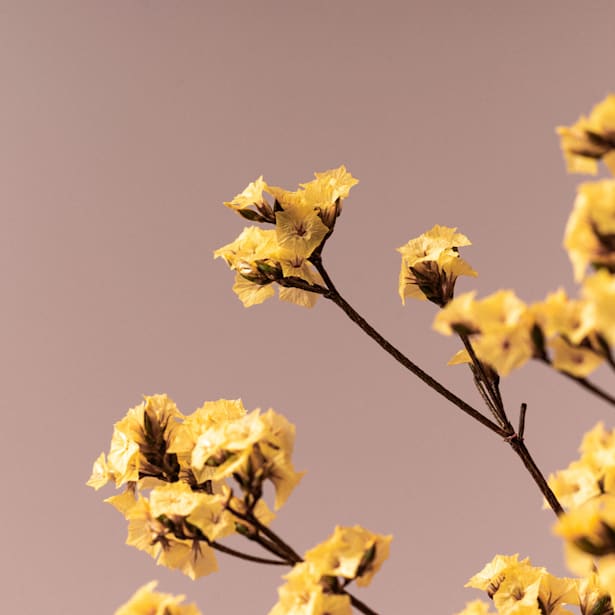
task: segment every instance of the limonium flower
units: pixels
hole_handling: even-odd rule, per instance
[[[462,294],[451,301],[436,315],[433,326],[436,331],[448,335],[455,333],[469,336],[478,359],[489,365],[501,375],[506,375],[516,368],[522,365],[533,356],[534,350],[532,339],[532,319],[525,304],[511,290],[501,290],[479,301],[475,300],[475,292]]]
[[[615,180],[603,180],[598,182],[587,182],[580,185],[574,207],[567,223],[564,239],[564,244],[573,265],[575,278],[578,282],[584,278],[588,265],[597,268],[604,268],[611,272],[615,272]]]
[[[456,232],[456,228],[435,225],[432,229],[413,239],[398,249],[402,256],[401,269],[399,279],[399,293],[403,303],[409,297],[431,301],[442,307],[453,298],[455,283],[460,275],[476,276],[477,274],[466,261],[460,258],[458,248],[472,244],[465,235]]]
[[[220,248],[214,252],[215,258],[223,258],[232,270],[236,272],[234,291],[245,307],[259,304],[274,295],[274,283],[278,283],[280,299],[306,307],[313,307],[319,295],[308,288],[317,285],[322,287],[323,281],[310,259],[316,251],[322,249],[323,243],[333,230],[337,218],[341,212],[342,202],[348,195],[350,190],[358,181],[342,167],[315,174],[315,180],[301,184],[298,190],[292,191],[266,184],[262,176],[248,185],[244,191],[225,204],[248,220],[275,225],[273,229],[264,230],[258,227],[247,227],[235,241]],[[267,199],[267,193],[273,201]]]
[[[615,174],[615,95],[611,94],[595,106],[588,117],[581,116],[575,124],[569,127],[562,126],[558,127],[557,131],[561,138],[561,146],[567,166],[569,172],[578,173],[597,174],[598,160],[602,159],[610,170]]]

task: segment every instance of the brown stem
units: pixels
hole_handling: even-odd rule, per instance
[[[350,599],[352,606],[358,610],[366,615],[378,615],[377,612],[368,607],[367,605],[351,594],[345,591],[343,592],[348,595]]]
[[[254,556],[233,549],[214,541],[206,541],[210,547],[216,550],[241,559],[252,562],[270,565],[278,565],[287,566],[289,562],[281,560],[276,560]]]
[[[484,400],[498,422],[503,428],[507,429],[510,424],[506,415],[498,383],[492,378],[488,374],[484,364],[478,358],[475,352],[468,335],[464,333],[459,333],[459,336],[463,343],[465,348],[469,355],[474,367],[475,382]]]
[[[563,514],[564,510],[549,486],[546,480],[533,459],[523,440],[515,433],[507,441],[521,459],[524,465],[540,489],[554,513],[558,516]]]
[[[228,504],[227,509],[237,518],[255,527],[257,531],[257,536],[250,538],[256,541],[269,551],[283,558],[291,565],[303,561],[301,557],[284,541],[266,526],[259,521],[253,513],[244,514],[234,509]],[[262,541],[261,533],[266,537],[267,541]]]
[[[492,431],[504,438],[510,435],[498,425],[486,417],[462,399],[449,390],[419,367],[388,341],[357,312],[341,295],[335,287],[319,259],[315,259],[314,265],[321,275],[327,286],[326,292],[316,291],[329,299],[344,311],[346,315],[398,362],[426,384],[463,411]]]
[[[321,275],[329,292],[318,292],[332,301],[345,312],[347,316],[403,366],[433,389],[473,418],[506,440],[521,459],[527,469],[555,514],[559,516],[564,512],[562,507],[530,454],[523,441],[515,431],[505,414],[499,390],[493,391],[494,402],[500,405],[505,427],[501,427],[487,418],[482,414],[446,388],[415,364],[388,341],[378,332],[340,295],[324,267],[319,256],[311,261]]]
[[[615,406],[615,397],[605,391],[590,381],[585,378],[577,376],[561,370],[557,370],[562,375],[575,382],[584,389],[589,391],[598,397],[610,404]],[[553,368],[552,362],[547,357],[541,357],[539,360]]]

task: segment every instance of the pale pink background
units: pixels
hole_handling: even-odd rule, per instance
[[[481,277],[461,282],[458,290],[515,288],[523,299],[536,300],[561,285],[574,293],[570,267],[560,242],[579,178],[566,177],[553,127],[573,121],[614,88],[615,6],[611,1],[314,1],[308,2],[0,1],[0,172],[2,297],[2,612],[109,615],[144,582],[157,577],[163,590],[185,593],[207,613],[265,614],[275,602],[280,572],[220,556],[221,572],[194,583],[179,573],[156,567],[148,556],[125,545],[125,522],[103,499],[113,492],[96,493],[84,486],[94,459],[108,445],[113,423],[145,393],[167,392],[187,414],[207,399],[242,397],[248,408],[274,406],[297,425],[296,465],[309,473],[273,526],[301,552],[327,537],[336,523],[355,524],[395,536],[390,559],[370,588],[356,593],[380,613],[453,614],[478,594],[462,585],[496,553],[522,553],[555,573],[564,573],[560,543],[551,535],[552,513],[541,510],[542,498],[508,447],[407,374],[324,300],[312,312],[276,300],[246,311],[231,292],[232,275],[211,251],[237,236],[244,222],[221,205],[259,175],[288,188],[342,162],[359,178],[325,256],[338,287],[381,331],[461,395],[478,404],[467,370],[445,366],[458,345],[429,331],[435,308],[418,302],[402,307],[397,294],[398,246],[437,223],[459,227],[475,244],[464,252]],[[502,389],[513,415],[522,400],[528,402],[527,441],[546,474],[572,460],[582,432],[613,411],[540,366],[530,365],[506,380]]]

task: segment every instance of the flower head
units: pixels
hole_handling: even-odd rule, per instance
[[[467,237],[452,228],[435,225],[432,229],[397,249],[402,255],[401,269],[399,279],[399,293],[403,303],[407,297],[422,299],[427,299],[442,307],[452,299],[456,280],[459,275],[477,276],[477,273],[459,256],[458,247],[472,245]]]

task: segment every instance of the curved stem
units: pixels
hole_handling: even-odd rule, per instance
[[[504,427],[497,424],[487,418],[478,411],[438,382],[414,363],[380,334],[343,298],[336,289],[319,256],[311,260],[322,277],[329,292],[316,291],[332,301],[345,312],[347,316],[403,366],[433,389],[467,414],[506,440],[520,458],[553,511],[558,516],[565,512],[529,452],[522,438],[515,432],[504,411],[499,389],[494,390],[490,385],[488,390],[491,394],[494,405],[498,407]]]
[[[577,376],[561,370],[556,370],[564,376],[575,382],[584,389],[589,391],[604,401],[612,405],[615,405],[615,397],[585,378]],[[553,367],[552,361],[545,357],[541,357],[540,360],[548,366]]]
[[[498,425],[486,417],[473,407],[448,389],[423,370],[386,339],[359,314],[338,292],[320,261],[317,258],[314,264],[327,286],[327,292],[321,293],[344,311],[346,315],[398,362],[426,384],[463,411],[495,433],[505,438],[510,435]]]
[[[241,559],[252,562],[270,565],[278,565],[287,566],[289,562],[281,560],[276,560],[250,555],[223,545],[214,541],[210,542],[206,541],[210,547],[216,550]]]

